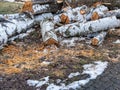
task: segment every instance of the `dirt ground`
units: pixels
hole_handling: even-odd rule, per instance
[[[11,43],[5,47],[5,48],[0,51],[0,78],[2,78],[1,82],[0,80],[0,85],[2,86],[0,89],[3,90],[33,90],[36,88],[30,87],[29,88],[27,84],[26,86],[26,80],[30,78],[31,79],[37,79],[41,78],[45,76],[49,76],[51,77],[53,81],[51,82],[56,82],[53,80],[58,78],[62,79],[66,78],[69,74],[73,72],[82,71],[83,67],[81,67],[85,64],[90,63],[94,61],[99,61],[97,60],[112,62],[114,63],[119,62],[120,58],[120,44],[116,44],[112,43],[114,42],[119,39],[120,39],[120,37],[115,35],[108,35],[105,39],[103,43],[99,46],[93,46],[87,43],[86,44],[86,40],[79,41],[79,43],[77,40],[75,46],[67,47],[66,45],[62,45],[58,48],[57,48],[54,46],[48,46],[41,50],[41,45],[42,41],[41,36],[39,30],[35,30],[37,31],[33,32],[28,36],[22,40],[16,40],[15,42]],[[44,63],[45,62],[50,62],[50,64]],[[71,82],[72,80],[69,81],[65,83],[67,83]],[[45,87],[44,86],[42,90],[44,90]],[[75,79],[73,80],[76,80],[79,78]]]

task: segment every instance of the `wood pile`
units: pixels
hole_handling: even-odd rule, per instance
[[[59,42],[59,39],[57,39],[61,36],[66,38],[70,37],[74,37],[87,36],[88,34],[97,33],[99,33],[91,39],[91,44],[93,45],[97,45],[101,44],[104,40],[105,36],[106,36],[108,31],[111,29],[120,27],[120,9],[114,10],[109,10],[108,7],[104,6],[107,4],[108,5],[110,3],[106,3],[98,2],[89,7],[85,5],[79,7],[73,8],[69,5],[69,3],[63,0],[34,0],[32,1],[30,0],[25,2],[20,12],[15,14],[4,14],[6,15],[0,14],[0,48],[4,47],[7,43],[12,41],[16,39],[17,38],[22,38],[27,35],[31,32],[35,30],[33,29],[36,24],[39,24],[41,29],[40,30],[41,32],[44,45],[47,45],[54,44],[58,46]],[[69,6],[64,7],[64,3]]]

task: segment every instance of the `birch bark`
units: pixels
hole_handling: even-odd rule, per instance
[[[118,19],[114,16],[110,17],[108,17],[93,21],[91,21],[83,23],[79,23],[79,22],[72,24],[65,25],[60,27],[54,30],[58,33],[59,33],[65,37],[77,36],[81,36],[86,35],[90,33],[101,31],[107,30],[112,28],[119,27],[120,27],[120,20]]]

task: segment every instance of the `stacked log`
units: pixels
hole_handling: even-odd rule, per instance
[[[49,13],[47,14],[40,15],[36,17],[33,19],[32,19],[28,17],[24,14],[18,18],[13,19],[13,18],[9,20],[8,18],[6,21],[0,23],[0,33],[1,31],[0,36],[0,48],[1,48],[6,44],[7,44],[8,41],[12,41],[16,39],[16,38],[20,38],[25,36],[29,34],[29,33],[33,31],[33,30],[30,29],[38,22],[37,20],[38,20],[40,21],[39,22],[47,18],[47,19],[51,18],[50,15],[52,14]]]
[[[79,22],[66,25],[60,27],[54,30],[56,31],[56,32],[61,34],[62,36],[67,37],[80,36],[87,35],[87,34],[96,32],[101,31],[107,30],[113,28],[120,27],[120,20],[118,19],[114,16],[110,17],[108,17],[101,19],[93,21],[91,21],[83,23],[79,23]]]
[[[86,5],[83,5],[83,6],[71,9],[73,8],[69,7],[68,8],[66,11],[63,11],[65,12],[59,15],[54,16],[54,19],[55,23],[62,22],[64,24],[68,24],[74,22],[79,22],[77,21],[82,22],[86,21],[85,15],[84,15],[87,10],[88,9]],[[83,14],[83,12],[84,12],[84,13]]]
[[[25,2],[21,10],[21,12],[30,12],[34,14],[34,15],[39,14],[46,13],[50,13],[50,12],[54,13],[61,9],[63,7],[59,4],[54,2],[56,1],[52,0],[48,1],[49,0],[37,1],[35,0],[34,2],[30,1]]]

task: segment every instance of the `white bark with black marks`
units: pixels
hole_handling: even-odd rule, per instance
[[[88,11],[86,10],[88,9],[86,5],[83,5],[83,6],[75,8],[73,8],[69,7],[68,10],[64,11],[64,13],[57,15],[54,16],[54,22],[56,23],[61,22],[61,18],[60,18],[62,14],[63,14],[68,17],[68,18],[70,22],[70,23],[76,21],[81,22],[86,21],[85,15],[83,13],[83,16],[80,12],[80,10]]]
[[[97,45],[101,45],[99,44],[103,43],[104,39],[107,34],[107,32],[102,32],[100,33],[96,36],[93,38],[92,37],[91,44],[96,46]]]
[[[0,22],[0,48],[1,48],[6,44],[7,44],[8,41],[12,41],[18,38],[21,38],[27,35],[31,32],[34,31],[30,29],[37,23],[43,21],[41,20],[46,20],[51,18],[52,17],[54,16],[50,13],[46,13],[46,14],[39,15],[34,17],[35,18],[29,18],[25,15],[24,14],[20,16],[18,17],[20,18],[17,18],[13,19],[15,18],[9,19],[1,18],[2,20],[2,22]]]
[[[108,17],[93,21],[91,21],[83,23],[78,23],[80,22],[75,23],[62,26],[54,30],[58,33],[59,33],[65,37],[78,36],[82,36],[86,35],[90,33],[101,31],[107,30],[112,28],[119,27],[120,27],[120,20],[118,19],[114,16],[112,17]]]
[[[90,11],[89,9],[86,15],[86,20],[88,21],[92,19],[93,12],[94,14],[95,12],[100,16],[104,14],[104,12],[108,11],[108,8],[106,6],[102,5],[99,6],[95,8],[94,7],[90,8]]]
[[[49,42],[49,40],[53,40],[57,42],[58,42],[57,36],[56,35],[54,31],[54,23],[52,21],[48,20],[42,20],[44,21],[40,22],[41,30],[43,42]]]

